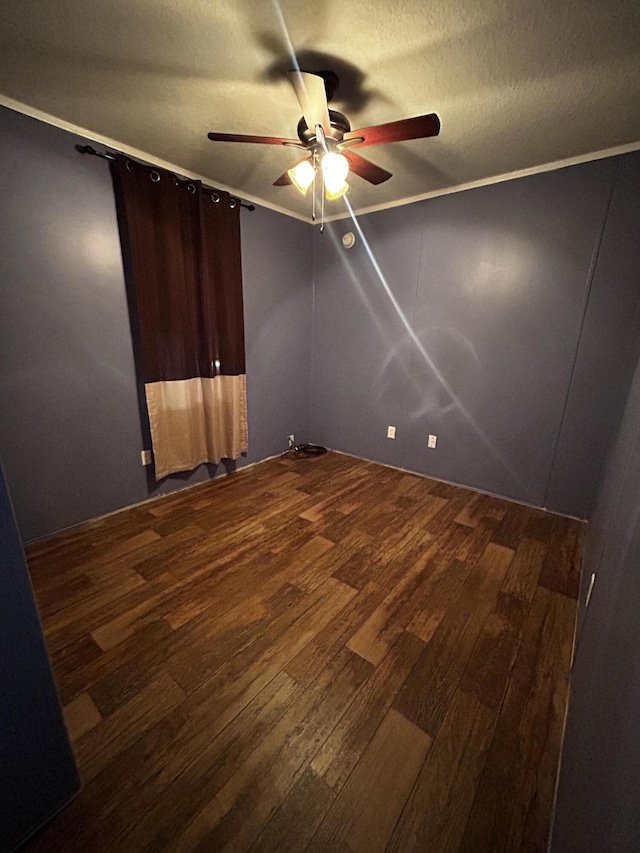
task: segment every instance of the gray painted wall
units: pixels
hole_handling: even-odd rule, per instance
[[[568,506],[578,517],[588,517],[593,507],[604,458],[620,421],[633,371],[633,353],[638,331],[637,322],[640,294],[640,239],[640,155],[631,155],[616,159],[617,174],[601,241],[598,247],[591,287],[560,436],[557,447],[546,505],[553,510],[565,511]]]
[[[610,455],[589,534],[584,572],[585,578],[597,570],[597,579],[580,638],[571,683],[568,724],[563,752],[559,792],[552,847],[554,853],[630,853],[640,849],[640,810],[638,806],[640,783],[640,658],[639,652],[640,566],[640,366],[636,371],[622,422]]]
[[[216,466],[202,466],[194,472],[165,479],[159,486],[149,482],[140,462],[142,440],[121,257],[112,186],[106,162],[75,152],[74,145],[83,141],[66,132],[5,109],[0,109],[0,341],[0,446],[22,536],[27,541],[121,507],[198,482],[216,473]],[[310,361],[311,289],[308,272],[311,262],[311,230],[295,220],[258,208],[253,214],[243,210],[242,229],[250,453],[246,461],[256,461],[284,450],[290,432],[305,441],[308,427],[307,381]]]
[[[617,399],[628,378],[616,375],[615,364],[628,343],[638,293],[621,271],[614,244],[629,196],[624,187],[616,193],[606,245],[598,252],[620,161],[613,158],[443,197],[359,218],[382,275],[378,275],[362,238],[352,250],[343,250],[340,239],[347,230],[358,231],[350,220],[331,224],[324,236],[316,232],[315,310],[310,431],[312,440],[336,449],[569,514],[585,517]],[[630,155],[619,175],[639,192],[637,156]],[[438,435],[437,450],[427,450],[428,433]],[[388,424],[398,427],[395,441],[385,438]],[[596,382],[589,382],[594,365],[599,365]]]
[[[632,380],[625,406],[616,399],[613,409],[623,411],[615,424],[588,531],[579,610],[579,636],[572,675],[568,718],[552,847],[553,853],[630,853],[640,848],[640,813],[637,806],[640,787],[640,666],[638,620],[640,605],[640,361],[640,318],[636,310],[634,334],[626,341],[626,350],[611,373],[601,376],[597,362],[592,364],[592,379],[606,383],[615,373]],[[640,194],[638,190],[639,159],[625,158],[620,169],[629,179],[618,183],[601,251],[610,253],[609,268],[625,286],[622,294],[640,290]],[[585,608],[586,592],[593,572],[597,575],[589,608]]]
[[[250,451],[248,461],[258,461],[286,449],[288,435],[293,433],[300,444],[308,440],[309,390],[312,326],[312,284],[310,275],[313,233],[307,224],[264,209],[258,209],[253,213],[243,212],[242,231],[243,269]]]
[[[2,572],[2,595],[0,599],[0,673],[2,681],[0,704],[0,853],[13,850],[65,804],[78,789],[80,782],[52,675],[18,532],[14,519],[2,469],[0,464],[0,565]]]

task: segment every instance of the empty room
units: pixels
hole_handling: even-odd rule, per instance
[[[329,0],[114,0],[108,3],[5,1],[0,10],[0,461],[0,853],[184,851],[379,853],[633,853],[640,849],[640,575],[640,8],[636,2],[333,2]]]

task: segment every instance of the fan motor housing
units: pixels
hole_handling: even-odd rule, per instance
[[[343,139],[344,134],[351,130],[351,126],[347,118],[340,112],[333,110],[328,110],[331,127],[331,134],[327,134],[327,138],[331,139],[337,143]],[[309,129],[303,116],[298,122],[297,133],[300,140],[306,145],[310,145],[316,139],[315,129]]]

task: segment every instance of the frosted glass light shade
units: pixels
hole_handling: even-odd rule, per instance
[[[288,171],[288,174],[292,182],[303,195],[306,194],[309,187],[313,182],[315,174],[315,168],[310,160],[304,160]]]
[[[334,200],[339,198],[345,194],[349,189],[349,185],[346,181],[342,181],[344,182],[335,190],[331,192],[327,187],[326,192],[326,196],[328,200]]]
[[[345,156],[336,152],[327,152],[322,159],[322,169],[327,198],[331,199],[340,197],[347,191],[348,187],[346,183],[346,178],[349,172],[349,162]]]

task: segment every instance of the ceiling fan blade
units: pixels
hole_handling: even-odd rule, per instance
[[[294,89],[309,130],[315,128],[316,124],[320,124],[326,134],[330,134],[331,128],[324,79],[316,74],[294,70],[288,72],[288,77]]]
[[[440,120],[435,113],[424,115],[351,131],[344,135],[345,140],[357,137],[363,137],[364,141],[358,144],[359,147],[437,136],[440,130]]]
[[[294,163],[282,174],[274,181],[273,186],[284,186],[291,185],[292,181],[289,175],[289,170],[293,169],[301,163],[307,160],[312,160],[311,156],[307,155],[299,159]]]
[[[300,163],[309,158],[303,157],[294,163],[283,173],[274,181],[273,186],[285,186],[290,185],[293,183],[289,174],[289,170],[294,168]]]
[[[351,150],[342,152],[349,162],[351,171],[363,178],[373,185],[377,185],[382,183],[392,177],[391,173],[366,159]]]
[[[287,170],[282,174],[274,181],[273,186],[286,186],[291,184],[292,182]]]
[[[249,135],[209,132],[208,139],[215,141],[236,142],[281,145],[291,145],[300,146],[300,140],[288,139],[270,136],[255,136]]]

